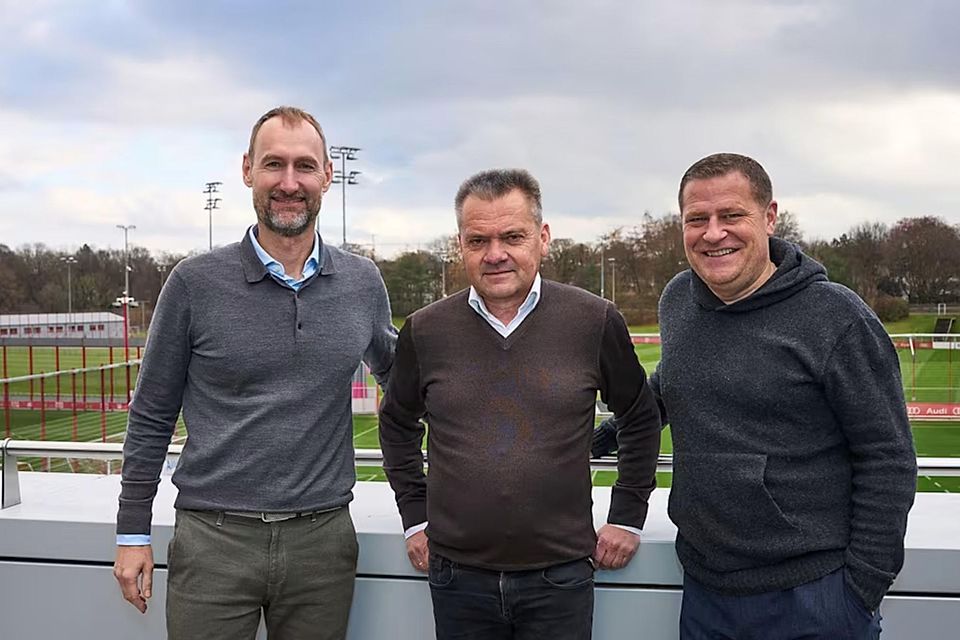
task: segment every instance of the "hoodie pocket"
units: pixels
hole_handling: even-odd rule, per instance
[[[767,456],[760,454],[683,454],[675,456],[673,478],[668,510],[684,541],[701,556],[696,561],[714,571],[728,572],[765,565],[796,554],[803,537],[801,529],[791,521],[774,499],[765,483]]]

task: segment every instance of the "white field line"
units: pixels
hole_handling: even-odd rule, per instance
[[[377,429],[379,425],[378,424],[359,433],[354,434],[353,438],[355,442],[358,438],[359,438]]]

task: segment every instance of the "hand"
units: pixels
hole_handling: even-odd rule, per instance
[[[615,418],[611,417],[602,421],[593,431],[591,446],[591,458],[598,458],[612,454],[618,449],[617,434],[617,427]]]
[[[425,573],[429,571],[429,562],[428,539],[425,531],[419,531],[405,540],[408,557],[413,567],[418,571]]]
[[[599,569],[619,569],[625,567],[634,556],[640,543],[640,536],[614,525],[606,524],[599,529],[597,533],[598,540],[596,549],[593,555],[593,559]]]
[[[114,575],[120,586],[123,597],[142,613],[147,611],[147,600],[152,596],[152,582],[154,566],[152,548],[149,544],[144,546],[118,546],[114,567]]]

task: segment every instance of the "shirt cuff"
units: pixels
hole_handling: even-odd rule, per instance
[[[412,526],[404,531],[404,538],[408,539],[415,534],[426,529],[428,524],[427,521],[419,524]]]
[[[634,534],[638,536],[642,536],[642,531],[639,529],[634,527],[612,523],[607,523],[613,526],[619,528]]]
[[[147,546],[151,544],[151,536],[148,534],[118,534],[116,537],[116,544],[119,546]]]

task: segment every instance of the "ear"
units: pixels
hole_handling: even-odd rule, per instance
[[[324,184],[322,188],[322,193],[326,193],[330,187],[332,183],[333,177],[333,163],[328,159],[325,166],[323,170],[324,180]]]
[[[768,236],[774,235],[777,218],[778,206],[777,202],[772,199],[765,212],[766,222],[766,231]]]
[[[541,248],[540,252],[542,257],[546,257],[548,253],[549,248],[549,244],[551,239],[550,229],[548,224],[544,223],[541,228],[540,234],[541,244]]]
[[[242,172],[243,180],[244,184],[248,187],[252,187],[253,183],[252,174],[252,170],[251,161],[246,151],[243,155],[242,166]]]

